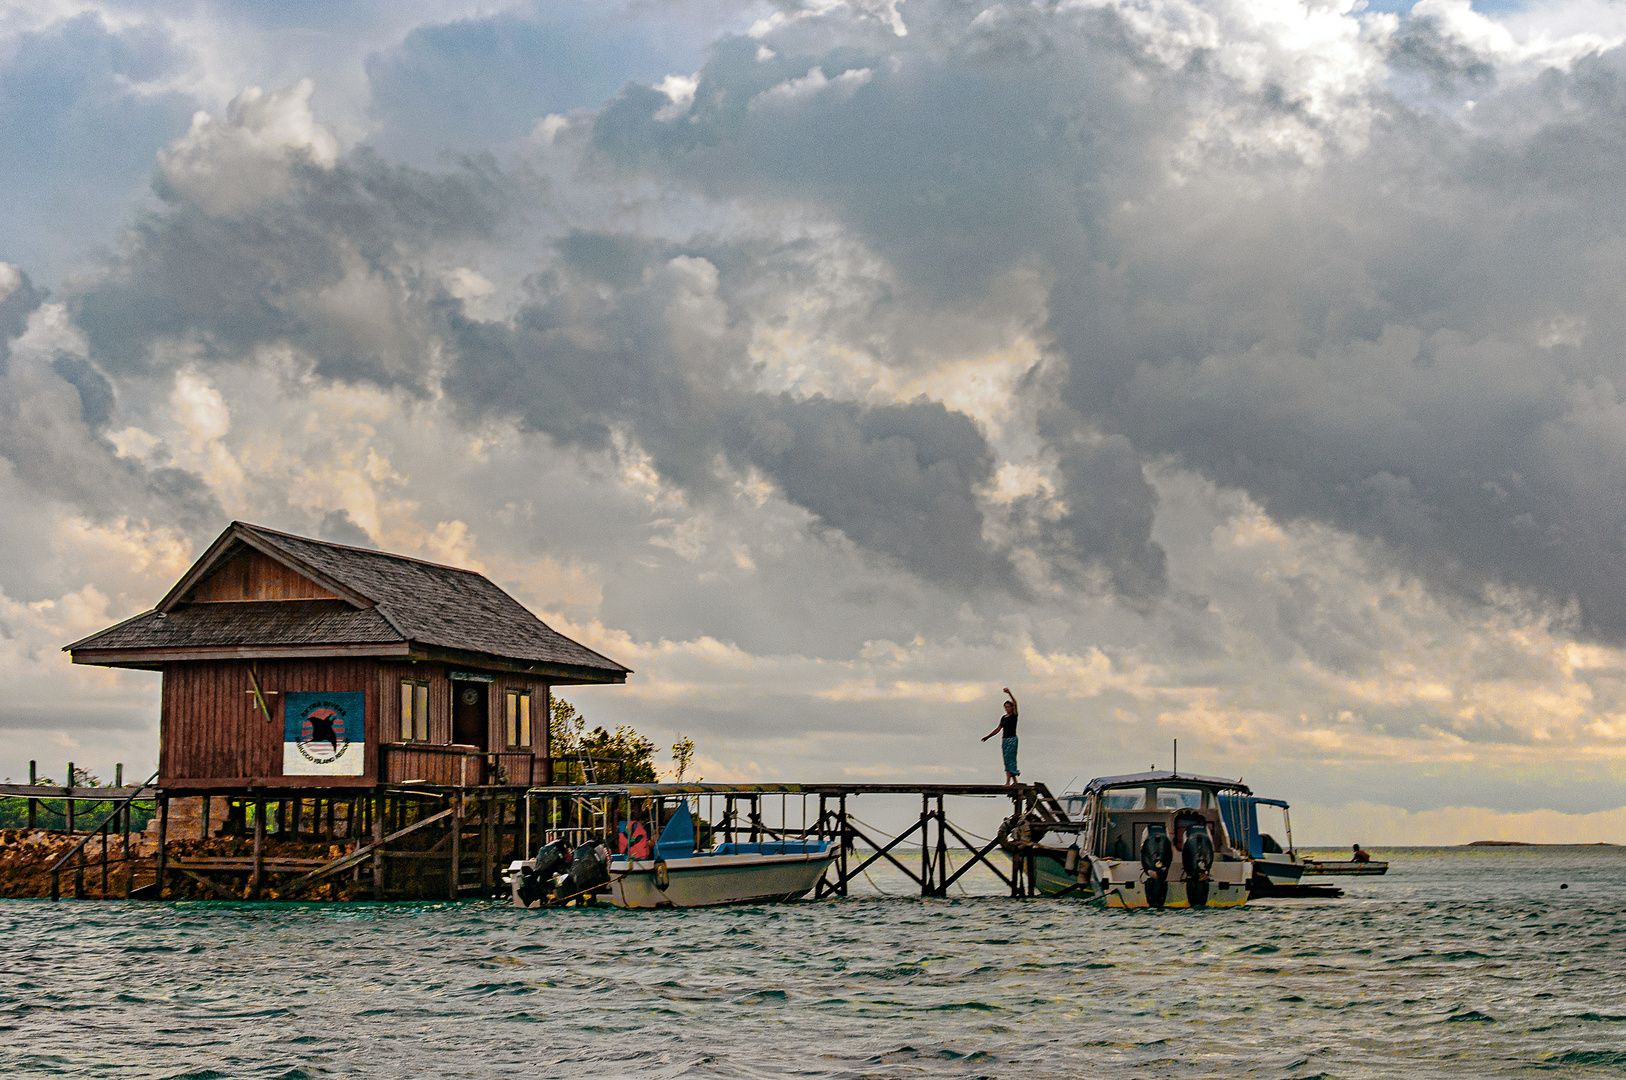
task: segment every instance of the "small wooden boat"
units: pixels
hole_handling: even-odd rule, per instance
[[[1378,876],[1386,874],[1389,867],[1388,861],[1319,860],[1306,857],[1302,860],[1304,876],[1331,876],[1335,875]]]

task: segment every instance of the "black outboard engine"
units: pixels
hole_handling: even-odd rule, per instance
[[[555,891],[555,879],[569,867],[572,857],[568,844],[563,839],[557,839],[540,847],[533,862],[519,864],[518,877],[514,895],[524,906],[529,907],[532,903],[548,901]]]
[[[560,899],[576,898],[596,890],[599,886],[608,884],[610,880],[608,872],[609,851],[602,843],[595,841],[582,845],[575,850],[569,872],[558,888],[557,894]]]
[[[1148,829],[1140,850],[1140,861],[1146,876],[1145,885],[1148,902],[1154,909],[1163,907],[1167,897],[1167,875],[1173,861],[1173,846],[1167,834],[1160,829]]]
[[[1181,851],[1182,864],[1189,905],[1193,907],[1206,907],[1210,885],[1209,874],[1215,859],[1215,849],[1212,838],[1205,824],[1192,824],[1186,831]]]

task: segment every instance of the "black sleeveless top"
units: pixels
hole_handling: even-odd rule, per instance
[[[1002,738],[1011,738],[1016,736],[1016,732],[1018,719],[1018,712],[1014,710],[1002,716],[1000,723],[1002,731]]]

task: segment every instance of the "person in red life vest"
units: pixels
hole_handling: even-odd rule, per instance
[[[652,849],[647,829],[641,820],[621,821],[616,838],[616,854],[628,855],[635,860],[642,860],[650,857]]]

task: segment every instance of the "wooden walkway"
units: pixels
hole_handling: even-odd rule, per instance
[[[150,786],[66,789],[32,785],[0,785],[0,796],[85,799],[113,805],[104,818],[52,867],[53,899],[62,894],[60,875],[70,874],[73,896],[84,897],[86,873],[100,876],[103,896],[113,895],[110,870],[122,877],[124,896],[169,897],[181,881],[219,899],[254,899],[268,891],[285,900],[310,895],[313,889],[348,878],[348,884],[329,894],[380,900],[502,896],[502,874],[511,860],[524,857],[545,840],[612,840],[636,802],[657,798],[690,800],[700,808],[710,840],[755,842],[794,838],[830,842],[838,854],[813,897],[847,896],[854,881],[884,863],[906,876],[924,897],[943,897],[976,866],[990,872],[1014,898],[1033,895],[1031,866],[1010,839],[1065,815],[1043,784],[829,783],[791,784],[674,784],[442,787],[402,784],[315,798],[263,790],[214,794],[228,838],[251,844],[250,852],[171,851],[170,802],[178,793]],[[1010,810],[994,837],[978,837],[949,813],[958,801],[1008,800]],[[128,807],[138,798],[157,802],[157,853],[137,856],[130,847]],[[888,835],[854,814],[855,808],[880,801],[895,820],[898,797],[920,800],[897,835]],[[311,844],[319,849],[267,851],[268,841],[287,839]],[[333,802],[345,802],[342,835],[334,833]],[[333,857],[304,857],[336,843],[345,850]],[[136,887],[137,862],[152,879],[152,884]]]
[[[1012,853],[1005,842],[1004,827],[994,838],[976,839],[949,819],[949,799],[1007,799],[1012,805],[1006,824],[1064,816],[1055,798],[1043,784],[1003,785],[890,783],[737,784],[677,783],[532,788],[526,802],[541,804],[541,814],[527,810],[525,850],[532,850],[531,822],[540,816],[541,838],[563,837],[575,843],[609,832],[637,800],[680,797],[722,804],[721,815],[712,810],[711,835],[719,840],[758,842],[765,839],[806,839],[838,844],[839,855],[814,891],[815,898],[848,895],[851,883],[883,860],[918,886],[922,897],[942,897],[976,865],[986,868],[1016,897],[1034,895],[1029,859]],[[896,836],[887,836],[856,818],[849,804],[866,796],[908,796],[920,798],[919,816]],[[794,828],[788,822],[784,799],[802,799],[800,821]],[[764,819],[764,805],[778,798],[781,810],[777,825]],[[966,850],[970,857],[954,868],[949,851]]]

